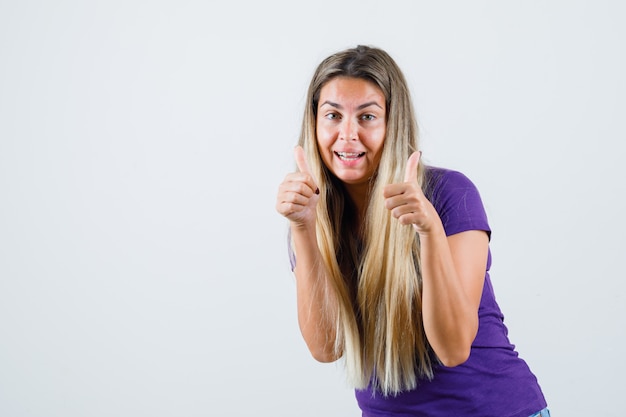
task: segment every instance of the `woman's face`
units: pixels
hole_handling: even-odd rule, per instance
[[[360,78],[336,77],[322,87],[317,111],[316,130],[317,140],[322,159],[327,168],[339,179],[347,185],[360,185],[367,184],[379,165],[386,131],[386,101],[382,90],[373,83]]]

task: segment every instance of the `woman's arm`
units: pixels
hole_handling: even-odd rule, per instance
[[[436,210],[424,195],[417,181],[417,168],[420,155],[417,151],[409,159],[407,164],[405,182],[387,186],[384,191],[385,205],[402,224],[413,225],[420,238],[421,247],[422,299],[422,314],[426,335],[437,356],[445,366],[455,366],[461,364],[469,357],[471,346],[478,330],[478,310],[483,287],[488,253],[488,237],[486,232],[475,230],[460,233],[447,237],[441,220]]]
[[[338,359],[334,349],[335,345],[335,322],[336,312],[333,308],[336,304],[333,299],[334,295],[333,291],[329,290],[330,286],[327,273],[318,248],[315,230],[315,226],[311,227],[302,227],[292,224],[291,228],[292,238],[297,256],[297,264],[294,270],[296,278],[298,318],[299,326],[303,337],[313,357],[320,362],[332,362]]]
[[[442,227],[427,233],[420,233],[421,249],[421,261],[423,288],[422,293],[422,313],[426,335],[437,356],[445,366],[456,366],[466,361],[469,356],[471,347],[478,330],[478,312],[484,281],[488,252],[488,236],[486,232],[474,230],[460,233],[446,237]]]
[[[336,304],[332,298],[334,294],[330,288],[328,275],[318,247],[316,232],[316,205],[319,198],[317,186],[310,173],[302,147],[296,147],[295,156],[299,172],[288,174],[279,188],[276,207],[278,212],[290,220],[291,233],[297,260],[297,264],[294,270],[296,278],[298,318],[299,326],[304,339],[313,357],[320,362],[330,362],[338,359],[334,351],[335,341],[335,322],[336,312],[330,309]]]

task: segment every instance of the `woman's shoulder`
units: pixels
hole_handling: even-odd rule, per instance
[[[424,193],[434,206],[442,221],[448,235],[467,230],[481,230],[490,231],[486,214],[479,191],[472,181],[463,173],[456,170],[438,167],[427,166],[425,172]]]
[[[445,191],[449,192],[454,190],[471,188],[472,189],[476,189],[476,187],[472,181],[463,173],[457,170],[433,166],[425,166],[425,184],[424,188],[427,194],[435,195]]]

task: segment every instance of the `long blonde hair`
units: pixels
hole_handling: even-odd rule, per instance
[[[343,356],[349,378],[356,388],[364,388],[371,383],[376,390],[389,396],[414,387],[420,378],[432,378],[433,355],[424,332],[422,316],[419,240],[413,228],[399,223],[384,206],[382,189],[388,184],[404,181],[406,162],[411,153],[418,149],[418,132],[409,90],[404,75],[391,57],[381,49],[364,46],[359,46],[331,55],[319,64],[310,83],[299,142],[308,156],[312,174],[317,178],[321,197],[317,207],[317,238],[322,257],[331,279],[333,295],[328,302],[335,304],[325,310],[336,312],[336,353]],[[387,111],[387,126],[380,165],[370,183],[370,198],[362,228],[363,243],[358,240],[358,233],[350,233],[349,224],[355,211],[341,184],[322,162],[316,139],[316,114],[321,88],[330,80],[338,76],[356,77],[372,82],[385,94]],[[420,162],[418,169],[418,181],[423,185],[424,167]]]

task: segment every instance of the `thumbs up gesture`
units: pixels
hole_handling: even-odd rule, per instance
[[[385,206],[398,221],[404,225],[412,225],[418,233],[427,233],[432,226],[434,221],[439,218],[436,211],[432,205],[424,195],[418,182],[417,175],[417,168],[421,156],[421,152],[414,152],[408,159],[406,167],[404,182],[387,185],[384,189],[383,194],[385,201]]]
[[[298,168],[298,172],[288,174],[280,185],[277,197],[276,209],[282,215],[298,226],[314,226],[316,217],[315,207],[319,198],[319,190],[315,181],[311,175],[303,148],[297,145],[294,152],[296,163]]]

